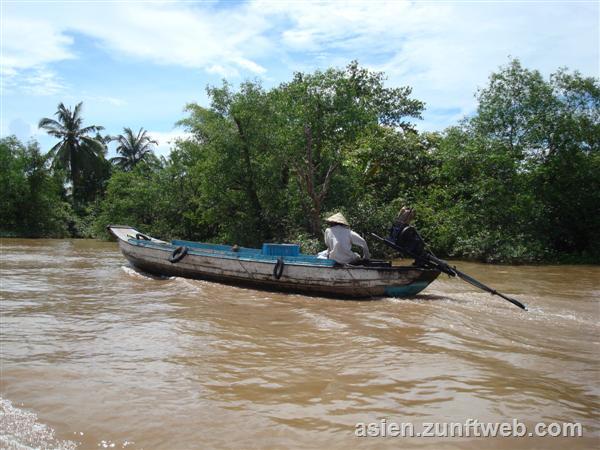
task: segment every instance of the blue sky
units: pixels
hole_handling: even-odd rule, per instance
[[[388,86],[413,86],[413,96],[426,102],[425,119],[416,123],[420,130],[441,130],[474,111],[476,89],[485,86],[489,74],[515,56],[527,67],[548,75],[563,65],[589,76],[600,76],[600,1],[333,1],[325,2],[269,0],[243,1],[1,1],[1,76],[2,95],[0,135],[16,134],[21,139],[37,138],[46,150],[54,140],[36,128],[40,117],[51,117],[60,101],[72,106],[83,100],[86,124],[104,125],[109,134],[119,134],[123,127],[146,128],[160,143],[159,151],[166,155],[171,141],[183,133],[174,124],[184,116],[183,107],[191,101],[206,105],[205,86],[219,84],[224,77],[235,85],[246,79],[260,79],[267,88],[289,80],[294,71],[312,71],[333,66],[343,67],[353,59],[372,69],[386,72]]]

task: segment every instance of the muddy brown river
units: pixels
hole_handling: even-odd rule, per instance
[[[1,324],[0,447],[12,449],[41,448],[79,449],[315,448],[340,449],[361,448],[502,449],[525,448],[600,448],[600,266],[494,266],[457,262],[458,268],[495,288],[528,304],[529,313],[460,281],[442,276],[416,298],[348,301],[267,292],[179,278],[153,279],[130,268],[115,243],[90,240],[1,240]],[[478,436],[482,427],[507,424],[522,435]],[[396,435],[393,423],[414,435]],[[431,423],[433,436],[424,433]]]

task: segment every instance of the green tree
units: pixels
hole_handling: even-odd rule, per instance
[[[431,154],[435,158],[434,182],[419,203],[424,231],[436,249],[446,254],[488,260],[538,260],[576,255],[588,260],[600,257],[600,197],[599,134],[600,88],[598,79],[589,78],[561,69],[547,80],[537,71],[525,69],[518,60],[513,60],[490,76],[489,84],[478,92],[479,107],[476,114],[459,125],[446,130],[439,148]]]
[[[359,66],[357,62],[353,62],[344,69],[329,69],[325,72],[317,71],[312,74],[296,73],[292,81],[281,85],[272,93],[276,106],[274,110],[276,122],[275,132],[278,138],[278,145],[282,159],[291,169],[303,194],[302,200],[308,219],[309,230],[314,234],[320,234],[322,213],[327,202],[333,180],[349,154],[355,149],[359,138],[366,134],[372,134],[381,126],[393,127],[407,131],[413,128],[406,118],[419,118],[424,106],[420,101],[410,98],[411,87],[384,88],[384,73],[373,72]]]
[[[520,160],[505,146],[483,135],[479,135],[466,125],[462,127],[453,127],[446,130],[442,140],[433,155],[434,161],[431,173],[433,181],[417,204],[422,231],[435,250],[446,255],[491,261],[506,260],[535,259],[541,256],[535,233],[531,226],[531,220],[537,212],[528,179],[520,168]]]
[[[95,222],[98,232],[109,222],[126,222],[159,236],[255,245],[266,239],[300,241],[313,251],[318,249],[322,215],[342,209],[358,232],[385,231],[401,206],[408,204],[418,207],[417,225],[433,250],[442,255],[492,261],[537,261],[572,257],[579,261],[600,260],[600,81],[562,68],[547,78],[514,60],[491,75],[488,85],[477,93],[477,113],[440,133],[418,133],[408,121],[420,116],[424,104],[411,98],[410,88],[385,88],[383,74],[369,71],[352,62],[347,68],[295,74],[292,80],[267,91],[258,82],[246,81],[236,91],[225,81],[221,87],[208,87],[209,106],[190,104],[181,124],[192,136],[178,142],[162,164],[133,164],[111,176]],[[7,177],[7,192],[20,192],[26,180],[19,176]],[[7,210],[15,205],[0,196],[0,205]]]
[[[104,144],[91,135],[99,132],[104,127],[94,125],[83,127],[83,119],[81,115],[82,103],[80,102],[72,110],[60,102],[56,114],[57,119],[43,118],[39,121],[39,128],[45,129],[48,134],[59,139],[58,143],[50,149],[49,153],[52,160],[54,168],[65,169],[72,184],[72,194],[73,204],[77,206],[85,197],[82,187],[82,174],[84,170],[93,172],[100,169],[103,165],[105,150]]]
[[[120,155],[109,160],[118,167],[125,171],[130,171],[139,163],[143,161],[152,161],[154,156],[153,150],[153,146],[158,145],[157,141],[152,139],[142,127],[136,134],[129,128],[123,128],[124,133],[112,139],[118,143],[116,150]]]
[[[194,185],[195,214],[199,223],[217,225],[219,238],[245,244],[257,243],[273,234],[274,227],[281,215],[281,199],[277,197],[277,193],[285,195],[285,169],[278,164],[272,136],[272,105],[268,96],[258,82],[244,82],[238,92],[233,92],[229,84],[225,82],[222,87],[208,87],[207,92],[211,102],[209,109],[195,104],[188,105],[187,110],[190,116],[180,122],[194,137],[178,144],[178,159],[189,165],[188,174]]]
[[[0,233],[7,235],[34,237],[61,237],[68,234],[68,223],[71,218],[69,205],[63,201],[61,196],[62,184],[60,176],[52,174],[48,167],[48,156],[41,154],[38,143],[34,142],[24,145],[13,136],[0,139]]]
[[[339,175],[346,180],[346,188],[341,195],[334,196],[336,206],[330,209],[343,209],[347,218],[351,221],[353,229],[368,237],[370,232],[385,234],[402,206],[415,204],[422,199],[433,181],[434,165],[435,160],[432,155],[440,144],[441,138],[437,133],[418,133],[414,131],[405,132],[389,127],[379,126],[374,133],[358,137],[356,145],[356,149],[347,155]],[[376,242],[372,242],[375,251],[379,253],[389,253],[385,247]]]
[[[113,169],[112,165],[106,157],[108,153],[108,145],[113,138],[109,135],[103,135],[96,133],[95,140],[101,143],[103,148],[102,157],[96,164],[88,164],[84,165],[81,171],[81,183],[80,192],[83,203],[87,205],[86,210],[92,209],[96,208],[101,199],[104,197],[107,184]],[[84,215],[89,214],[89,211],[80,211]],[[86,231],[85,235],[90,235]]]
[[[600,148],[600,82],[598,78],[584,77],[577,72],[569,73],[567,69],[560,69],[545,81],[539,72],[523,68],[518,60],[512,60],[508,65],[490,77],[490,86],[480,91],[478,115],[473,121],[476,132],[506,145],[521,162],[520,168],[535,196],[537,213],[531,219],[538,234],[543,237],[546,246],[559,254],[572,253],[593,253],[600,256],[600,169],[598,165]]]
[[[111,223],[119,223],[128,224],[146,232],[166,239],[176,237],[203,240],[213,234],[214,228],[206,228],[194,218],[194,195],[190,188],[190,179],[187,175],[189,167],[182,165],[178,159],[176,151],[172,158],[161,166],[138,164],[130,171],[115,171],[108,182],[105,197],[100,205],[98,213],[94,220],[94,231],[97,236],[106,236],[105,227]]]
[[[383,205],[394,201],[399,197],[405,202],[411,203],[422,196],[422,191],[427,188],[432,181],[432,172],[434,160],[432,154],[436,152],[441,142],[441,136],[437,133],[418,133],[414,131],[404,132],[388,127],[379,127],[374,134],[361,136],[357,141],[357,146],[355,152],[349,154],[345,164],[354,168],[351,176],[358,180],[357,186],[361,192],[369,192],[378,198]]]

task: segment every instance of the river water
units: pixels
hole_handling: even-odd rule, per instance
[[[241,448],[428,448],[436,449],[523,448],[600,448],[600,266],[493,266],[457,262],[462,271],[528,304],[529,313],[453,278],[442,277],[415,299],[386,299],[358,302],[264,292],[178,278],[152,279],[130,268],[114,243],[89,240],[2,240],[1,289],[1,331],[0,448],[117,448],[146,449]],[[465,423],[469,418],[484,423],[521,421],[531,431],[536,424],[580,423],[582,437],[357,437],[357,423],[411,423],[417,431],[426,423]]]

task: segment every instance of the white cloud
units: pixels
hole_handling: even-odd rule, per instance
[[[0,82],[3,92],[8,91],[16,90],[22,93],[37,96],[47,96],[56,94],[65,90],[66,86],[63,79],[55,71],[42,66],[37,66],[18,70],[8,67],[3,67],[1,73],[1,78]]]
[[[154,140],[158,142],[155,152],[157,156],[163,156],[167,157],[174,145],[177,140],[190,138],[192,134],[179,130],[174,130],[170,131],[148,131],[148,135]]]
[[[71,37],[62,34],[61,30],[43,18],[38,19],[16,15],[17,16],[7,15],[6,6],[2,5],[3,12],[1,27],[2,44],[1,51],[2,56],[0,70],[2,91],[11,90],[18,90],[29,95],[52,95],[64,89],[64,83],[55,71],[49,69],[44,65],[53,62],[75,58],[69,47],[73,41]]]
[[[7,11],[3,11],[2,29],[2,64],[3,70],[11,71],[22,69],[28,69],[40,66],[47,63],[73,58],[74,56],[69,47],[73,42],[72,38],[64,34],[62,29],[43,17],[37,18],[11,14]],[[3,10],[8,6],[2,5]]]
[[[27,72],[21,79],[20,89],[26,93],[34,95],[53,95],[64,90],[65,89],[65,85],[61,77],[57,75],[55,71],[47,69],[43,67],[37,67],[32,70]]]
[[[268,26],[264,18],[242,6],[234,11],[222,11],[211,9],[209,3],[164,3],[116,2],[104,3],[78,2],[41,3],[3,6],[5,10],[2,23],[2,65],[4,73],[15,75],[19,71],[75,57],[72,33],[80,33],[93,38],[109,51],[162,65],[175,65],[231,73],[237,69],[256,74],[264,73],[266,69],[252,59],[254,55],[260,54],[265,46],[270,45],[260,36]]]
[[[231,67],[230,66],[226,67],[220,64],[215,64],[210,66],[206,69],[208,73],[217,74],[224,78],[231,77],[239,77],[239,71]]]
[[[245,58],[239,57],[235,58],[234,57],[234,62],[242,68],[254,73],[261,74],[266,72],[266,69],[258,64],[252,61]]]
[[[520,58],[526,67],[539,69],[546,75],[565,65],[589,75],[598,75],[600,61],[599,38],[599,3],[545,2],[418,2],[396,1],[354,2],[282,2],[274,4],[266,1],[254,3],[259,10],[270,7],[273,14],[283,17],[290,23],[282,33],[282,43],[306,60],[306,51],[314,57],[312,63],[329,66],[342,55],[348,59],[356,59],[386,73],[392,85],[414,86],[413,96],[428,103],[425,128],[451,123],[474,110],[476,88],[484,86],[490,73],[507,62],[509,56]]]
[[[125,100],[111,96],[95,95],[88,94],[84,92],[82,95],[78,96],[78,101],[82,101],[85,103],[89,102],[100,103],[105,103],[113,106],[117,106],[117,107],[126,105],[127,103]],[[74,97],[72,101],[77,101]]]
[[[564,65],[590,75],[599,75],[599,4],[595,2],[473,2],[351,1],[319,2],[257,0],[239,4],[225,4],[182,2],[85,2],[5,4],[2,26],[2,73],[4,78],[26,84],[31,94],[60,90],[61,79],[49,75],[48,65],[77,57],[73,32],[88,36],[112,54],[157,64],[198,69],[225,77],[256,76],[271,79],[273,71],[286,74],[293,70],[311,71],[318,67],[340,66],[355,59],[387,74],[391,85],[409,85],[414,87],[414,96],[427,102],[430,111],[427,126],[453,120],[473,110],[475,103],[473,95],[477,87],[485,85],[488,75],[511,56],[521,58],[526,67],[539,68],[545,75]]]

